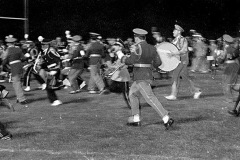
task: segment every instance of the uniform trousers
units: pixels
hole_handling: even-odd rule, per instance
[[[56,100],[58,100],[58,98],[55,91],[56,89],[51,88],[53,87],[51,83],[52,83],[52,77],[50,76],[48,76],[47,81],[47,85],[46,89],[48,98],[50,102],[51,103],[52,103]]]
[[[26,99],[24,95],[24,94],[21,83],[21,75],[19,74],[15,74],[17,75],[12,76],[13,83],[13,87],[16,95],[17,96],[17,100],[20,102],[25,101]]]
[[[177,97],[178,92],[180,84],[180,75],[184,81],[188,82],[189,85],[190,83],[190,91],[192,94],[200,91],[200,88],[195,87],[195,85],[192,80],[189,76],[187,67],[188,63],[185,63],[187,64],[181,62],[173,72],[173,76],[172,77],[173,81],[171,95],[175,95],[173,96]]]
[[[232,88],[234,88],[238,87],[237,89],[239,89],[239,85],[238,83],[237,85],[238,76],[239,64],[237,63],[227,63],[225,67],[225,68],[222,78],[223,93],[224,93],[226,99],[229,100],[233,100]]]
[[[138,81],[134,81],[130,88],[129,95],[129,97],[131,105],[131,109],[132,115],[135,115],[140,113],[139,108],[139,99],[141,95],[142,95],[148,104],[155,109],[158,114],[162,117],[163,117],[166,115],[168,115],[168,112],[165,110],[160,102],[154,94],[151,87],[151,80],[136,80]]]
[[[208,66],[207,61],[205,56],[199,56],[194,58],[193,58],[192,62],[192,66],[191,70],[197,71],[204,72],[208,71]]]
[[[95,65],[90,65],[90,78],[88,86],[88,90],[95,90],[96,86],[99,90],[101,90],[105,88],[105,85],[101,76],[100,75],[100,65],[99,63]]]
[[[71,86],[72,90],[75,91],[79,89],[79,85],[81,84],[77,83],[80,81],[78,80],[83,72],[83,69],[76,69],[72,68],[69,73],[68,76]]]
[[[38,82],[41,84],[44,84],[45,82],[43,78],[37,73],[33,70],[33,66],[29,66],[31,67],[28,67],[24,75],[24,79],[23,86],[30,86],[31,74],[33,74]]]

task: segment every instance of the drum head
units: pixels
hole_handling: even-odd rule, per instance
[[[174,44],[167,42],[163,42],[156,46],[157,52],[159,55],[161,59],[162,63],[159,67],[159,69],[164,70],[162,71],[166,71],[168,72],[173,70],[177,67],[180,62],[180,57],[178,56],[173,56],[171,57],[167,54],[171,51],[175,52],[179,50],[178,49]]]

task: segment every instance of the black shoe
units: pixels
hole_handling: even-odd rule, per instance
[[[26,100],[20,102],[21,105],[25,105],[28,104],[28,101]]]
[[[128,121],[127,126],[137,126],[135,127],[140,126],[141,126],[141,122],[140,121],[138,122],[129,122]]]
[[[230,110],[232,111],[228,111],[228,113],[236,117],[238,117],[240,113],[236,110]]]
[[[171,118],[170,118],[167,123],[164,124],[164,125],[167,131],[170,127],[171,127],[174,122],[175,121]]]

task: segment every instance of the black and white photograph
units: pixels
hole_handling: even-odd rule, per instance
[[[7,160],[170,160],[211,160],[215,159],[234,160],[239,159],[240,141],[240,17],[240,0],[0,0],[0,160]]]

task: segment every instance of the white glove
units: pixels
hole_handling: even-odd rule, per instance
[[[63,52],[66,53],[69,51],[66,49],[62,49]]]
[[[49,75],[54,75],[58,72],[56,71],[51,71],[50,70]]]
[[[84,56],[85,54],[85,53],[82,49],[80,52],[81,56]]]
[[[118,59],[120,59],[125,55],[121,52],[116,52],[116,54],[118,57]]]
[[[30,53],[26,53],[24,56],[28,58],[32,55],[28,54]]]

